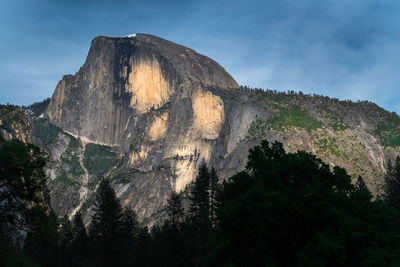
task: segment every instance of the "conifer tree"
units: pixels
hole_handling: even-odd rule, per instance
[[[126,266],[131,266],[138,262],[138,254],[137,250],[140,245],[138,241],[139,234],[141,229],[138,221],[136,213],[130,208],[125,207],[123,211],[122,222],[122,233],[120,243],[122,256],[121,261],[121,265]]]
[[[385,183],[386,181],[384,196],[384,200],[391,206],[395,208],[400,212],[400,158],[399,155],[396,159],[394,167],[389,159],[387,167],[387,173],[385,177]]]
[[[192,261],[191,265],[201,266],[207,253],[206,245],[211,234],[212,227],[210,217],[210,174],[205,160],[203,159],[200,165],[198,174],[192,188],[190,198],[191,202],[189,214],[189,227],[185,235],[185,238],[187,242],[186,247],[190,247],[192,251],[189,252],[188,258]]]
[[[190,209],[190,217],[191,223],[202,230],[205,230],[210,224],[209,212],[210,208],[210,199],[209,195],[210,183],[210,174],[208,169],[207,164],[204,159],[203,159],[200,165],[198,174],[192,188],[190,198],[191,202]]]
[[[74,217],[72,228],[73,236],[72,247],[74,262],[75,264],[79,264],[82,263],[87,255],[88,248],[89,244],[89,241],[85,226],[84,225],[82,217],[82,214],[79,210]]]
[[[167,212],[168,218],[168,222],[171,228],[175,230],[179,230],[180,226],[183,221],[184,211],[181,198],[175,191],[173,191],[170,196],[168,200]]]
[[[97,190],[94,207],[94,211],[90,228],[90,237],[94,245],[94,255],[101,265],[109,266],[118,264],[120,257],[120,246],[121,234],[123,225],[122,220],[123,214],[121,205],[117,197],[108,180],[103,179],[100,184]]]
[[[212,167],[210,171],[210,219],[213,227],[216,225],[217,221],[216,210],[220,207],[221,197],[221,186],[218,182],[219,178],[214,168]]]
[[[132,209],[128,208],[124,208],[123,213],[122,219],[123,225],[122,224],[124,235],[128,235],[133,239],[137,238],[139,234],[140,230],[140,226],[138,220],[137,215]]]

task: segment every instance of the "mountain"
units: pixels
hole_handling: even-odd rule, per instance
[[[341,101],[323,96],[290,92],[286,93],[242,87],[215,61],[188,48],[148,34],[137,34],[119,38],[98,37],[93,40],[85,63],[75,75],[67,75],[59,82],[51,99],[28,107],[29,121],[27,128],[34,132],[31,140],[47,151],[49,158],[47,172],[50,178],[51,204],[58,216],[73,215],[78,209],[82,209],[88,221],[93,201],[92,196],[103,176],[110,180],[124,206],[131,206],[138,214],[140,219],[153,222],[162,210],[171,191],[181,192],[196,176],[196,171],[203,158],[216,169],[222,180],[245,168],[248,150],[263,139],[282,141],[287,151],[293,152],[299,149],[314,153],[332,166],[337,165],[346,168],[355,179],[361,175],[374,195],[378,195],[381,189],[386,161],[400,155],[400,117],[381,108],[370,102]]]

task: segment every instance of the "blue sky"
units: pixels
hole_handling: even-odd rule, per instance
[[[51,96],[58,81],[66,74],[74,74],[84,62],[92,39],[98,35],[117,36],[140,32],[153,34],[192,48],[218,61],[242,85],[280,90],[293,90],[326,95],[345,99],[373,101],[388,110],[400,113],[400,48],[400,0],[310,0],[218,1],[182,1],[74,0],[1,0],[0,6],[0,102],[27,105]]]

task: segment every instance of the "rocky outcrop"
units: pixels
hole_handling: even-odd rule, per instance
[[[110,179],[123,205],[133,207],[141,219],[149,218],[161,210],[172,190],[181,191],[196,177],[196,171],[203,158],[216,168],[221,178],[227,178],[245,167],[248,150],[262,139],[281,141],[287,150],[293,152],[300,149],[314,153],[332,166],[344,166],[354,178],[362,174],[372,192],[377,195],[384,175],[384,166],[388,158],[393,158],[399,154],[400,138],[400,118],[368,102],[355,103],[323,97],[240,88],[233,78],[216,62],[187,48],[151,35],[138,34],[120,38],[100,37],[94,39],[85,63],[75,75],[64,76],[57,86],[47,109],[47,120],[36,119],[35,129],[49,128],[54,135],[39,134],[39,143],[51,153],[48,171],[51,179],[52,204],[59,216],[66,214],[72,215],[80,208],[87,215],[91,213],[92,197],[101,178]]]
[[[28,113],[20,107],[12,105],[0,105],[0,136],[6,140],[17,139],[25,143],[35,143],[36,139],[33,130],[33,124],[31,119]]]

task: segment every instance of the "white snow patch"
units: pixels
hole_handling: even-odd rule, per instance
[[[43,118],[44,116],[43,112],[39,117],[39,118]]]
[[[132,34],[129,34],[122,37],[132,38],[136,37],[136,33]]]

